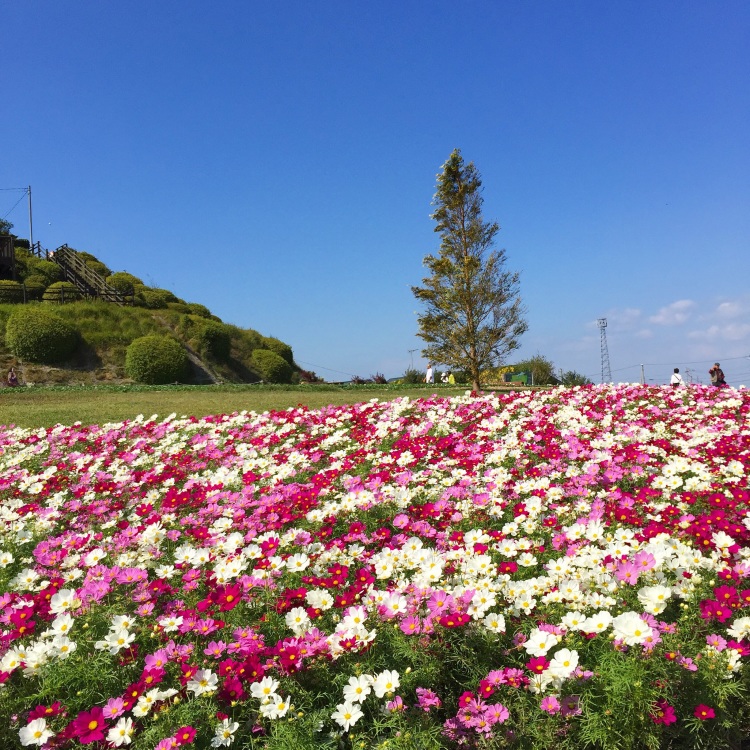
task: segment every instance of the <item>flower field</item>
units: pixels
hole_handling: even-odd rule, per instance
[[[33,431],[0,426],[0,748],[269,748],[736,748],[750,726],[750,528],[750,395],[744,390],[620,385],[450,398],[431,398],[196,418],[144,419],[92,427],[77,424]]]

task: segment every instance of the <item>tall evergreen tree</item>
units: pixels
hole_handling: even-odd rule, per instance
[[[428,344],[421,354],[429,360],[468,373],[474,389],[479,390],[482,370],[500,365],[508,354],[518,348],[520,336],[527,330],[524,307],[519,296],[519,274],[507,271],[505,250],[492,250],[499,225],[495,222],[484,222],[482,214],[481,178],[473,163],[465,165],[459,149],[451,153],[438,177],[432,217],[436,222],[435,232],[441,235],[439,256],[427,255],[424,262],[431,274],[423,279],[423,287],[412,287],[413,293],[426,309],[418,316],[419,336]]]

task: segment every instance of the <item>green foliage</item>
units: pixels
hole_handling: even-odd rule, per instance
[[[401,379],[401,382],[407,384],[413,384],[424,383],[425,379],[425,373],[419,370],[411,368],[407,368]]]
[[[27,301],[41,301],[46,287],[43,281],[39,281],[39,277],[33,276],[25,280],[24,284]]]
[[[267,349],[255,349],[252,354],[252,363],[255,369],[260,372],[264,380],[271,383],[291,383],[292,368],[288,362],[275,352]]]
[[[144,288],[138,295],[139,304],[150,309],[166,309],[168,304],[170,301],[167,295],[163,294],[163,290]]]
[[[433,204],[436,208],[432,217],[436,222],[435,230],[441,237],[439,256],[428,255],[423,261],[431,274],[423,279],[423,287],[411,287],[414,294],[426,309],[418,316],[419,336],[428,344],[421,354],[430,361],[468,371],[474,388],[479,389],[481,372],[502,362],[508,353],[518,348],[520,336],[528,329],[519,293],[519,274],[505,270],[505,251],[492,249],[499,226],[496,222],[484,222],[482,214],[481,178],[473,163],[465,165],[459,150],[454,150],[439,175]]]
[[[200,354],[214,360],[218,360],[222,361],[229,358],[231,349],[231,337],[227,326],[212,320],[208,320],[202,319],[201,324],[197,328],[197,336],[198,350]]]
[[[10,234],[14,224],[4,219],[0,219],[0,235],[5,235]]]
[[[48,286],[44,292],[42,299],[46,302],[68,303],[76,301],[81,299],[81,294],[75,285],[67,281],[59,281]]]
[[[185,303],[189,313],[195,315],[206,318],[212,317],[210,310],[205,306],[201,304],[197,303]]]
[[[274,337],[264,337],[263,342],[263,348],[274,352],[283,358],[290,366],[294,367],[294,362],[292,348],[287,344]]]
[[[562,384],[569,387],[581,385],[587,385],[592,384],[592,381],[586,376],[573,370],[563,372],[560,379]]]
[[[134,294],[134,287],[137,285],[142,285],[142,281],[131,274],[124,272],[117,272],[106,277],[106,282],[108,285],[122,294],[128,296]]]
[[[111,275],[111,270],[103,263],[97,260],[86,260],[86,266],[92,270],[100,276],[105,279]]]
[[[182,381],[187,377],[188,361],[184,348],[174,339],[168,336],[158,335],[149,335],[134,340],[126,350],[125,370],[127,375],[137,382],[149,384],[162,384]]]
[[[540,354],[536,355],[528,359],[519,362],[513,365],[513,369],[515,373],[527,372],[532,376],[530,384],[537,385],[548,385],[555,384],[559,382],[554,373],[554,364],[552,361]]]
[[[11,314],[6,325],[6,343],[13,354],[20,359],[32,362],[48,364],[57,363],[71,356],[77,348],[79,336],[75,328],[70,325],[53,312],[38,305],[25,305],[20,307]]]
[[[11,280],[0,280],[0,302],[8,302],[12,303],[19,302],[23,302],[24,296],[24,292],[22,284],[20,282]]]
[[[31,255],[26,263],[26,272],[25,277],[28,278],[32,276],[41,277],[45,286],[49,286],[54,283],[62,280],[62,271],[61,267],[52,261],[37,258]]]

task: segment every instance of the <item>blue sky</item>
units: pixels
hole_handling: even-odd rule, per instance
[[[423,279],[422,259],[440,245],[430,215],[436,174],[454,147],[476,165],[484,179],[484,218],[501,223],[497,246],[506,248],[509,269],[519,271],[530,326],[517,357],[545,354],[559,367],[601,379],[599,317],[606,317],[610,363],[614,380],[638,380],[643,362],[647,380],[665,383],[674,365],[704,381],[710,362],[719,358],[731,384],[750,383],[750,54],[750,4],[738,1],[518,2],[196,2],[192,0],[53,3],[32,0],[4,5],[3,34],[18,47],[0,63],[4,115],[0,120],[0,214],[27,235],[28,219],[22,193],[5,189],[32,186],[34,238],[50,249],[65,243],[208,308],[225,320],[289,342],[299,363],[332,381],[381,372],[396,377],[412,362],[422,367],[412,287]]]

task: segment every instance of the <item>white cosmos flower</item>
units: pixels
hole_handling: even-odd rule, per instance
[[[489,613],[482,621],[485,627],[492,632],[497,633],[504,633],[506,626],[504,616],[498,613]]]
[[[529,655],[538,657],[545,656],[550,648],[554,647],[559,641],[559,636],[536,628],[531,633],[528,639],[524,644],[524,648]]]
[[[132,743],[132,736],[134,732],[134,727],[132,718],[128,717],[121,717],[115,725],[109,731],[107,735],[107,741],[117,747]]]
[[[19,736],[21,744],[25,746],[34,745],[44,745],[54,734],[48,729],[44,718],[37,718],[29,723],[19,731]]]
[[[66,636],[58,635],[52,641],[51,645],[55,650],[58,657],[62,659],[67,657],[77,649],[77,643],[72,641]]]
[[[285,624],[297,635],[302,635],[307,629],[310,624],[310,619],[305,609],[301,607],[295,607],[285,614]]]
[[[203,670],[198,670],[193,677],[187,684],[187,690],[192,692],[197,696],[205,693],[209,693],[215,691],[218,683],[218,677],[208,668]]]
[[[354,676],[350,677],[348,683],[343,690],[344,699],[348,703],[362,702],[370,694],[374,680],[370,675],[362,675],[358,677]]]
[[[385,670],[376,676],[372,685],[374,693],[378,698],[382,698],[387,694],[394,692],[400,685],[400,678],[399,673],[395,670]]]
[[[555,678],[566,679],[574,672],[578,664],[578,651],[564,648],[556,652],[552,658],[549,665],[545,671]]]
[[[731,627],[726,630],[728,634],[737,640],[741,640],[750,637],[750,617],[740,617],[733,622]]]
[[[615,637],[623,642],[627,645],[638,645],[644,643],[647,638],[652,635],[652,630],[642,619],[638,613],[632,611],[628,611],[616,617],[612,621],[612,626]]]
[[[660,585],[641,587],[643,588],[639,589],[637,596],[645,611],[650,614],[655,615],[661,613],[666,607],[672,592],[670,588]]]
[[[345,703],[337,705],[336,710],[332,715],[333,720],[341,726],[347,732],[363,715],[363,713],[357,704]]]
[[[613,618],[611,614],[606,609],[599,612],[586,618],[583,621],[580,626],[580,630],[585,633],[598,633],[605,632],[611,625]]]
[[[61,589],[50,598],[50,611],[54,614],[58,615],[63,613],[70,609],[74,608],[75,604],[75,591],[70,589]]]
[[[272,719],[280,718],[286,715],[289,709],[290,705],[289,701],[276,694],[272,694],[268,699],[261,704],[260,709],[260,713],[265,717]]]
[[[164,629],[164,632],[174,632],[178,630],[180,625],[183,623],[183,616],[169,616],[165,617],[158,621],[160,626]]]
[[[103,650],[107,650],[110,654],[115,655],[121,650],[130,646],[135,638],[135,634],[125,629],[121,629],[114,631],[110,631],[107,635],[104,640],[98,641],[94,644],[96,649]]]
[[[86,555],[83,560],[83,564],[88,567],[92,567],[97,564],[106,557],[106,553],[100,548],[95,548]]]
[[[215,735],[211,742],[211,747],[219,747],[231,745],[234,739],[234,734],[239,727],[239,722],[232,722],[228,719],[223,719],[221,723],[216,728]]]
[[[265,676],[260,681],[252,683],[250,687],[250,691],[252,696],[257,699],[263,701],[275,694],[279,686],[279,682],[270,676]]]

